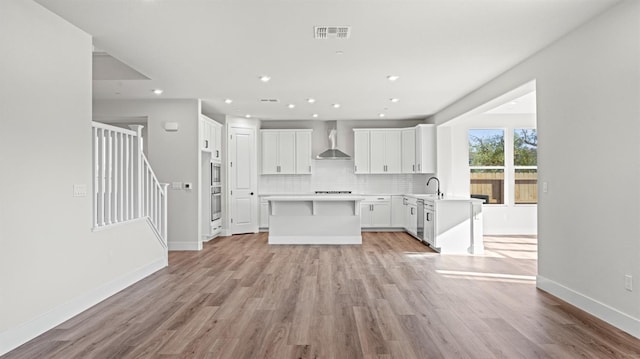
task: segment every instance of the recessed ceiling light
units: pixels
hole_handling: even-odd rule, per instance
[[[246,114],[245,117],[247,118],[251,118],[251,115],[250,114]]]
[[[389,100],[393,103],[395,103],[399,102],[399,99],[398,98],[392,98]]]
[[[383,113],[379,113],[379,115],[378,116],[382,118],[383,117],[385,117],[385,114]]]
[[[290,104],[287,106],[290,110],[291,109],[295,108],[295,105],[294,104]]]
[[[308,98],[306,101],[309,103],[314,103],[317,101],[313,98]]]
[[[399,76],[397,75],[388,75],[387,78],[388,80],[393,82],[394,81],[398,80],[399,78]]]
[[[266,75],[263,75],[259,77],[260,81],[265,82],[265,83],[270,81],[271,77]]]
[[[163,90],[161,89],[153,89],[152,92],[156,95],[161,95],[163,92]]]
[[[231,104],[233,101],[234,100],[228,98],[223,101],[227,104]]]
[[[331,106],[334,108],[339,108],[341,105],[339,103],[335,103]]]
[[[315,113],[311,115],[313,116],[311,117],[317,118],[318,116],[319,115]]]
[[[344,53],[344,51],[339,50],[334,53],[337,55],[343,55]]]

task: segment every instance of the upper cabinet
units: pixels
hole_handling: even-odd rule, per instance
[[[401,130],[391,129],[376,130],[378,129],[370,131],[370,173],[376,174],[389,173],[401,173]]]
[[[437,171],[437,157],[436,126],[432,124],[421,124],[415,127],[416,133],[416,173],[420,173],[435,174]]]
[[[369,164],[370,158],[370,131],[366,130],[362,130],[354,129],[354,172],[357,174],[363,174],[370,173],[370,168]]]
[[[200,148],[202,151],[211,152],[211,158],[215,160],[221,160],[222,134],[222,126],[223,125],[201,114],[199,124],[199,136]]]
[[[436,129],[435,125],[424,124],[412,128],[394,129],[354,129],[354,173],[363,174],[436,173]]]
[[[261,174],[311,174],[311,130],[261,130],[261,144],[262,166]]]
[[[311,166],[312,156],[311,150],[312,146],[312,131],[295,131],[296,147],[295,153],[296,157],[295,161],[296,174],[312,174],[312,164]]]
[[[354,171],[358,174],[384,174],[401,173],[402,162],[401,153],[401,133],[400,129],[354,129]]]
[[[402,159],[402,173],[416,173],[416,128],[409,128],[407,129],[402,129],[401,133],[402,135],[402,151],[401,155]]]

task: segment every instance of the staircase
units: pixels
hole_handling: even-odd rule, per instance
[[[167,184],[160,183],[152,169],[143,151],[143,142],[141,134],[143,126],[135,125],[129,130],[97,122],[92,122],[93,154],[93,192],[94,196],[93,217],[93,229],[100,229],[140,219],[146,219],[162,245],[167,248]]]

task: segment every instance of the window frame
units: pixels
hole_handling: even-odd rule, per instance
[[[539,199],[539,191],[536,197],[537,199],[536,203],[516,203],[515,198],[516,182],[515,184],[516,179],[515,174],[517,169],[518,170],[536,169],[536,185],[538,180],[538,168],[537,161],[538,149],[536,145],[536,166],[531,166],[515,165],[515,132],[518,130],[535,130],[537,136],[537,128],[533,127],[513,127],[510,132],[511,132],[511,146],[512,158],[510,162],[512,164],[511,168],[512,176],[512,185],[513,189],[511,193],[513,206],[522,207],[533,206],[537,206]]]

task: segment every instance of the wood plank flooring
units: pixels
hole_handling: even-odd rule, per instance
[[[440,256],[404,233],[364,233],[362,246],[268,246],[266,233],[219,238],[206,244],[203,252],[171,252],[170,266],[121,292],[2,357],[9,358],[356,358],[640,358],[640,341],[535,288],[536,260],[536,237],[485,237],[487,252],[485,256]]]

